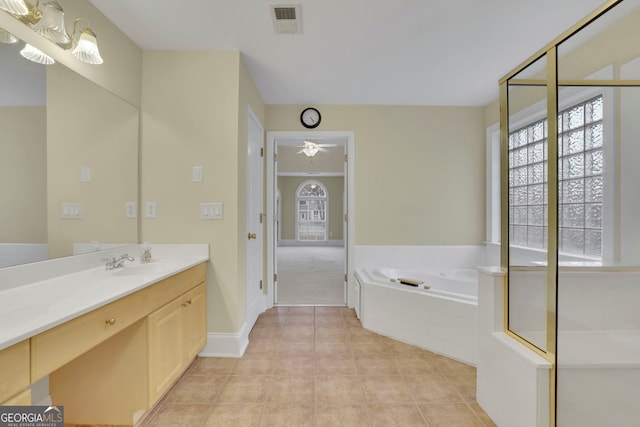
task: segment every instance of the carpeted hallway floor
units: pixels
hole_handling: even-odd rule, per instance
[[[278,280],[277,285],[277,305],[345,305],[344,293],[345,253],[343,247],[316,246],[312,247],[300,246],[277,247]]]

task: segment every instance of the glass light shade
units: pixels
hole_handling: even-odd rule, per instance
[[[68,45],[70,42],[70,38],[66,31],[64,21],[64,12],[61,6],[57,2],[54,1],[50,2],[44,3],[42,10],[42,17],[33,27],[34,30],[48,39],[59,45]]]
[[[14,44],[18,42],[18,38],[9,32],[1,28],[0,29],[0,43],[10,44]]]
[[[21,56],[33,62],[46,65],[50,65],[55,63],[55,60],[29,44],[26,44],[24,48],[20,52]]]
[[[99,52],[97,44],[97,39],[95,34],[88,27],[80,32],[80,36],[77,44],[72,51],[72,55],[77,59],[83,62],[96,65],[102,64],[103,60]]]
[[[0,9],[4,10],[15,15],[26,15],[30,12],[24,0],[0,0]]]

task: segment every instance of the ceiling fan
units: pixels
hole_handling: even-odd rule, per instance
[[[305,140],[303,146],[296,146],[302,149],[296,153],[298,154],[303,153],[307,156],[311,157],[315,156],[318,152],[326,152],[330,151],[325,148],[328,147],[336,147],[338,144],[319,144],[313,141]]]

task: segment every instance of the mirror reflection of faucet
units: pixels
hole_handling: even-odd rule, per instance
[[[119,257],[114,257],[106,260],[105,269],[107,270],[111,270],[124,267],[125,260],[126,261],[130,261],[131,263],[135,259],[127,254],[124,254]]]

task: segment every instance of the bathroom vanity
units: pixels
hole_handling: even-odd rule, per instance
[[[0,336],[0,405],[28,405],[32,403],[30,385],[49,375],[49,391],[53,405],[65,406],[65,424],[136,425],[188,367],[206,343],[206,269],[207,255],[184,256],[180,259],[147,264],[131,263],[116,271],[106,271],[100,267],[0,291],[0,319],[3,323]],[[15,325],[5,327],[8,318],[14,319]]]

